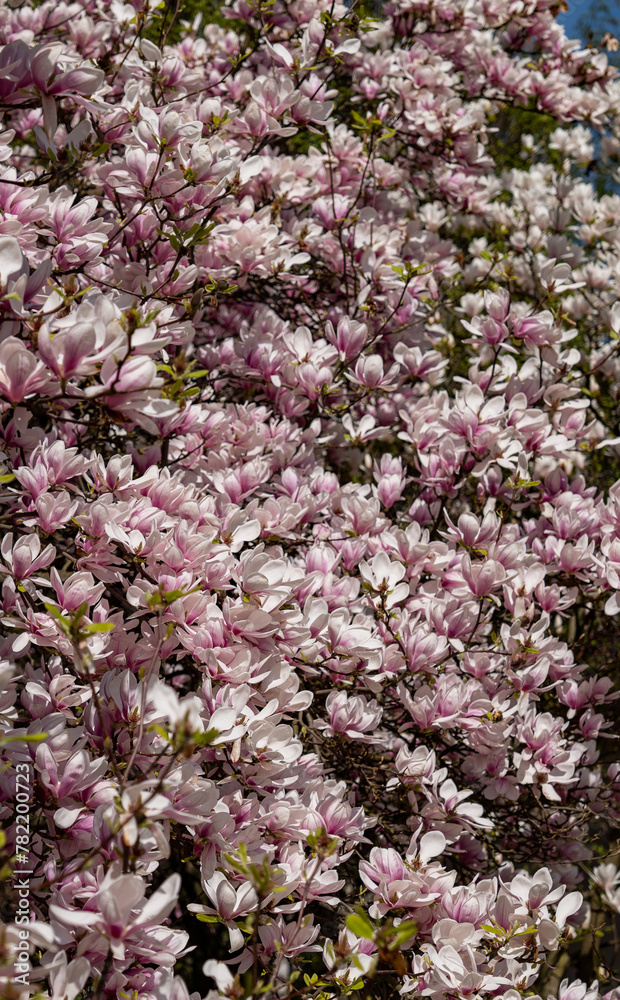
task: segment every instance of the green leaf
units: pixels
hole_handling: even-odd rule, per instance
[[[59,608],[54,605],[47,602],[43,602],[45,607],[49,614],[58,619],[62,617],[62,614]]]
[[[194,734],[193,740],[196,746],[202,746],[211,744],[220,734],[220,731],[215,728],[212,728],[203,733]]]
[[[90,623],[82,629],[83,634],[89,635],[97,633],[108,632],[114,629],[115,625],[111,622],[104,622],[100,623]]]
[[[390,944],[390,949],[394,949],[401,946],[406,941],[413,936],[417,934],[418,927],[414,920],[408,920],[403,922],[398,926]]]
[[[353,932],[357,937],[369,940],[373,940],[375,931],[373,926],[365,915],[361,913],[350,914],[346,919],[346,927]]]
[[[12,735],[2,734],[0,737],[0,744],[4,744],[10,742],[19,742],[36,743],[44,741],[48,737],[48,733],[40,733],[36,734]]]

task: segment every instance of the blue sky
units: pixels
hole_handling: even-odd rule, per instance
[[[592,29],[598,42],[607,29],[618,34],[620,26],[620,0],[568,0],[568,11],[561,13],[558,17],[559,23],[563,24],[568,36],[586,41],[579,32],[579,27],[587,32],[588,27]]]
[[[565,28],[566,32],[569,37],[579,37],[577,30],[577,22],[586,7],[586,2],[577,0],[569,0],[569,11],[562,13],[558,16],[558,20]]]

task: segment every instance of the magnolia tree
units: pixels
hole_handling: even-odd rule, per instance
[[[620,903],[620,788],[614,646],[620,631],[620,199],[614,188],[620,145],[620,79],[605,56],[565,38],[554,0],[392,0],[377,12],[325,0],[237,0],[202,19],[191,7],[111,0],[9,2],[0,7],[0,399],[1,495],[0,786],[3,873],[0,996],[5,1000],[195,1000],[376,998],[617,1000],[613,930]]]

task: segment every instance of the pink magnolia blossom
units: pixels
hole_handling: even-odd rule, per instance
[[[545,989],[546,969],[589,944],[599,911],[620,908],[616,857],[620,800],[614,646],[620,609],[620,486],[616,479],[620,393],[620,200],[610,187],[620,159],[619,74],[605,54],[567,39],[552,2],[389,0],[373,19],[340,3],[225,3],[220,15],[163,18],[150,4],[4,4],[0,28],[0,483],[2,635],[0,639],[0,806],[14,898],[0,933],[0,996],[164,1000],[279,1000],[307,991],[325,998],[412,994],[432,1000],[510,1000]],[[584,953],[596,981],[562,980],[558,1000],[595,1000],[618,992]],[[601,926],[600,955],[611,962],[613,934]]]

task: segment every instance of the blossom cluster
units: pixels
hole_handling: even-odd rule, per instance
[[[615,836],[620,816],[620,761],[615,753],[613,632],[620,612],[620,200],[613,185],[620,153],[620,78],[603,55],[566,38],[553,0],[391,0],[373,15],[333,0],[235,0],[207,22],[143,0],[46,0],[0,7],[0,548],[2,637],[0,641],[0,813],[4,867],[15,861],[15,766],[32,768],[29,975],[18,975],[19,931],[7,892],[0,943],[0,995],[7,1000],[39,995],[52,1000],[238,1000],[242,997],[321,1000],[357,995],[463,1000],[555,995],[560,1000],[618,1000],[608,960],[599,950],[600,913],[620,912]]]

